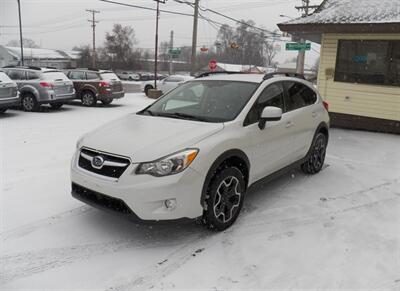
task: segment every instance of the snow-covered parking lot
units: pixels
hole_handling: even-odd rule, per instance
[[[78,137],[101,124],[144,107],[152,102],[140,93],[130,95],[109,107],[84,108],[77,103],[63,107],[60,111],[46,110],[35,114],[12,110],[0,118],[1,231],[0,290],[118,290],[201,289],[205,290],[250,289],[373,289],[399,290],[400,284],[400,136],[344,130],[332,129],[326,165],[320,174],[308,177],[298,170],[251,191],[246,198],[244,210],[235,225],[223,233],[210,232],[195,223],[148,225],[134,223],[84,205],[70,196],[69,165]]]

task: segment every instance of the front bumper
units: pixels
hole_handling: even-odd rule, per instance
[[[137,164],[131,164],[125,171],[119,179],[113,180],[81,169],[78,165],[79,150],[74,156],[71,167],[72,195],[76,198],[86,203],[99,208],[130,215],[139,219],[147,221],[176,220],[186,218],[193,219],[202,215],[203,209],[200,203],[201,192],[206,178],[190,167],[183,172],[178,174],[165,177],[155,177],[148,175],[135,175]],[[166,199],[176,199],[176,206],[172,211],[165,206]],[[83,192],[89,195],[79,194]]]
[[[15,106],[19,106],[21,102],[21,100],[19,94],[18,95],[14,97],[4,98],[0,98],[0,109],[5,108],[9,108]]]

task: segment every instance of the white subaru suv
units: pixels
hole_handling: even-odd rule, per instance
[[[203,223],[211,229],[224,230],[233,224],[240,212],[248,189],[257,182],[273,177],[299,165],[305,173],[314,174],[320,171],[324,163],[328,139],[329,119],[327,103],[323,101],[313,85],[300,77],[287,74],[269,74],[265,76],[248,74],[213,74],[209,73],[185,83],[171,91],[142,111],[131,114],[103,126],[83,136],[77,143],[77,149],[72,161],[71,177],[72,181],[72,195],[83,202],[102,209],[120,213],[147,221],[152,221],[202,218]]]

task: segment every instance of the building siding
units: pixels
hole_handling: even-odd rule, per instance
[[[333,77],[326,75],[326,69],[335,69],[336,63],[338,40],[343,39],[384,40],[400,40],[400,34],[362,34],[358,35],[348,34],[325,34],[322,36],[321,51],[321,56],[318,77],[318,88],[322,96],[330,105],[331,112],[383,119],[400,121],[400,87],[358,84],[339,82],[334,81]]]

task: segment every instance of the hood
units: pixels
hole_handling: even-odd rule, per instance
[[[134,163],[141,162],[151,161],[187,148],[223,129],[224,125],[221,123],[210,123],[187,120],[131,114],[120,119],[111,122],[87,134],[83,139],[80,146],[87,147],[97,150],[120,155],[130,157]]]

